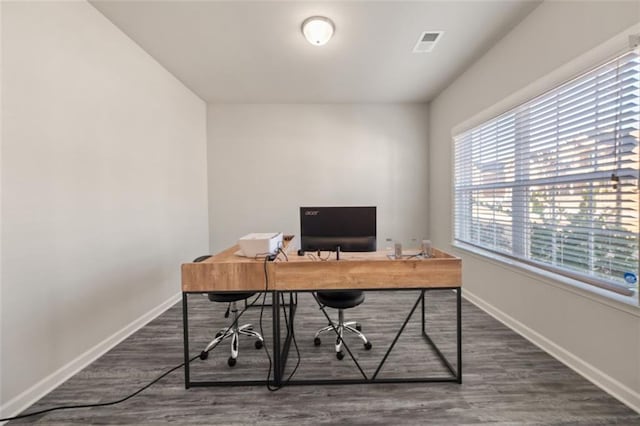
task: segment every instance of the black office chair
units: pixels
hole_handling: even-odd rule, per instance
[[[352,290],[348,291],[320,291],[316,293],[317,297],[321,304],[338,310],[339,319],[336,328],[338,332],[335,347],[337,359],[341,360],[345,357],[342,348],[343,333],[347,331],[358,336],[363,342],[365,350],[370,350],[372,345],[361,331],[361,325],[354,321],[348,322],[344,322],[344,309],[352,308],[361,304],[365,298],[364,292],[359,290]],[[320,334],[326,331],[334,331],[333,325],[329,325],[317,331],[314,337],[314,345],[319,346],[321,343]]]
[[[253,326],[250,324],[239,326],[238,321],[238,309],[236,303],[238,301],[245,300],[257,293],[254,292],[212,292],[207,294],[210,301],[222,303],[229,303],[230,305],[227,311],[227,317],[229,310],[233,315],[233,322],[230,326],[222,328],[216,333],[215,337],[200,354],[200,359],[204,360],[208,358],[209,351],[216,347],[220,342],[231,337],[231,355],[228,360],[228,364],[231,368],[236,364],[238,355],[239,337],[241,335],[251,336],[256,338],[255,345],[255,349],[262,349],[264,342],[263,337],[257,332],[253,330]],[[211,257],[210,254],[196,258],[193,262],[201,262]]]

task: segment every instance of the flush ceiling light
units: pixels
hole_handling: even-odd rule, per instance
[[[314,16],[306,19],[302,24],[302,31],[306,39],[312,44],[318,46],[326,44],[332,36],[334,32],[334,25],[332,21],[326,17]]]

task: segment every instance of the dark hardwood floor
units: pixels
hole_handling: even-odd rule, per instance
[[[33,423],[62,425],[75,424],[219,424],[312,425],[325,423],[342,424],[493,424],[590,425],[607,424],[640,425],[639,415],[468,302],[463,300],[463,384],[450,383],[307,386],[289,386],[272,393],[264,386],[246,386],[184,389],[183,369],[177,370],[134,398],[114,406],[60,411],[15,421],[8,424]],[[26,412],[62,405],[105,402],[118,399],[136,390],[182,361],[182,307],[177,304],[31,407]],[[367,374],[373,372],[418,294],[414,292],[368,292],[365,304],[345,312],[347,319],[361,321],[364,332],[373,343],[373,349],[367,352],[356,338],[349,338],[348,343]],[[309,294],[300,294],[296,332],[301,361],[294,378],[358,377],[359,373],[350,359],[337,360],[333,352],[333,339],[326,334],[320,347],[313,346],[313,333],[327,323]],[[268,361],[263,350],[255,350],[253,339],[245,338],[240,342],[240,354],[236,367],[228,368],[229,344],[225,342],[213,351],[205,362],[197,359],[191,364],[192,380],[212,380],[235,377],[265,379],[268,371]],[[387,361],[381,375],[402,374],[412,378],[423,373],[447,375],[444,368],[420,336],[419,308]],[[429,292],[427,305],[429,332],[455,366],[455,293],[448,292]],[[229,323],[223,316],[226,305],[210,303],[204,296],[190,296],[191,353],[196,356],[217,330]],[[260,308],[246,310],[239,323],[251,322],[259,329]],[[263,330],[268,346],[271,339],[271,311],[269,307],[264,309]],[[293,347],[288,364],[289,373],[297,358]]]

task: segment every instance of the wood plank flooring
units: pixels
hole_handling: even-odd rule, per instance
[[[307,386],[289,386],[272,393],[263,386],[248,386],[184,389],[183,369],[179,369],[134,398],[115,406],[54,412],[8,423],[13,424],[31,423],[57,425],[82,424],[136,424],[264,425],[371,424],[477,424],[602,425],[607,424],[640,425],[639,415],[468,302],[463,300],[463,384],[450,383]],[[106,402],[128,395],[182,361],[182,307],[180,302],[32,406],[26,412],[61,405]],[[345,312],[346,320],[358,320],[374,348],[367,352],[356,337],[347,338],[348,344],[368,375],[374,371],[417,296],[417,291],[402,292],[369,292],[363,305]],[[300,294],[296,332],[301,361],[294,378],[359,377],[359,373],[348,356],[342,361],[335,359],[332,336],[325,333],[322,346],[313,346],[313,333],[327,323],[310,294]],[[266,379],[268,364],[264,350],[255,350],[253,339],[245,338],[240,341],[240,354],[235,368],[228,368],[229,344],[225,342],[211,352],[208,360],[192,362],[192,380],[217,380],[235,377]],[[445,369],[420,337],[419,307],[385,364],[380,377],[402,374],[411,377],[425,373],[446,375]],[[428,332],[455,366],[455,293],[446,291],[427,293]],[[230,322],[222,316],[227,305],[212,303],[202,295],[191,295],[190,300],[191,353],[196,356],[217,330]],[[239,323],[251,322],[259,330],[260,308],[246,310]],[[264,309],[263,329],[267,346],[271,340],[271,307]],[[297,358],[293,347],[287,364],[289,373]]]

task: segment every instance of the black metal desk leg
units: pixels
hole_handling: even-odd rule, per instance
[[[293,334],[293,329],[294,329],[293,325],[295,313],[296,313],[297,305],[297,292],[295,295],[295,301],[294,298],[294,293],[290,291],[289,296],[289,313],[291,329],[291,333]]]
[[[280,296],[278,292],[274,291],[272,294],[272,316],[273,338],[273,369],[275,386],[281,386],[281,363],[280,356],[281,352],[280,341],[280,314],[279,310],[280,304]]]
[[[280,377],[283,378],[285,369],[292,340],[294,339],[294,321],[296,309],[296,303],[294,303],[293,293],[289,292],[289,312],[287,315],[287,304],[285,300],[284,293],[280,293],[280,302],[283,309],[286,331],[285,338],[281,340],[282,346],[280,361]]]
[[[185,385],[185,389],[189,389],[190,385],[189,356],[189,346],[188,323],[188,304],[187,300],[188,294],[183,292],[182,295],[183,322],[183,331],[184,363]]]
[[[421,294],[421,298],[422,298],[421,303],[422,317],[421,315],[422,331],[423,335],[426,334],[425,323],[425,291],[423,290]]]
[[[462,382],[462,334],[461,330],[462,326],[461,321],[461,295],[462,289],[460,286],[457,290],[457,377],[457,381],[460,385]]]

